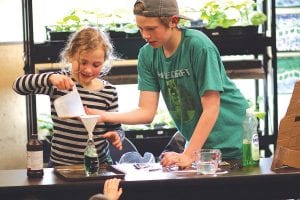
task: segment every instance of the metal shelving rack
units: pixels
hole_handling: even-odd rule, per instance
[[[24,70],[25,74],[35,73],[35,69],[34,63],[32,58],[33,54],[34,45],[33,32],[33,28],[32,7],[32,1],[30,0],[22,0],[22,4],[23,24],[23,29],[24,61]],[[28,140],[29,138],[32,134],[37,134],[37,126],[36,105],[36,99],[35,95],[26,95],[26,106],[27,128],[27,136]]]
[[[255,95],[259,97],[259,83],[257,79],[263,78],[264,92],[264,108],[267,115],[265,120],[264,133],[260,138],[261,140],[261,149],[264,149],[266,157],[272,156],[269,146],[271,144],[276,144],[278,129],[277,87],[277,74],[276,39],[275,4],[275,0],[265,0],[263,3],[263,10],[269,18],[263,27],[263,32],[255,36],[249,36],[241,38],[235,36],[231,37],[211,37],[212,40],[220,50],[221,55],[254,55],[255,59],[247,63],[244,61],[224,62],[225,68],[232,70],[241,70],[245,67],[256,68],[262,68],[264,73],[262,77],[247,77],[255,80]],[[34,44],[33,31],[32,8],[32,0],[22,0],[23,8],[24,44],[24,69],[25,73],[35,73],[35,64],[42,63],[52,63],[57,61],[59,50],[63,47],[64,42],[54,41],[56,42],[47,41],[40,44]],[[27,114],[28,136],[32,133],[36,132],[36,104],[34,95],[27,98]],[[134,64],[131,66],[113,67],[112,75],[117,76],[124,73],[129,76],[136,75],[136,65]],[[136,52],[131,52],[131,56],[136,54],[138,50],[138,46],[144,44],[143,40],[140,37],[137,41]],[[269,119],[272,123],[273,128],[272,132],[269,124]],[[268,99],[269,95],[273,95],[272,102]],[[273,113],[270,112],[270,103],[273,107]],[[262,61],[257,59],[260,54],[262,57]],[[271,91],[269,88],[269,84],[271,84]],[[132,46],[133,42],[134,41],[130,41]],[[136,38],[132,38],[129,40],[133,40]],[[126,42],[122,40],[121,42]],[[128,40],[129,38],[124,39]]]

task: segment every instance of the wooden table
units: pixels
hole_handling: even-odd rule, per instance
[[[150,172],[142,171],[132,171],[127,174],[121,184],[123,191],[122,199],[132,200],[137,199],[141,200],[154,199],[172,200],[213,199],[286,199],[300,198],[300,170],[292,169],[287,169],[281,170],[275,173],[270,170],[272,159],[266,158],[261,160],[259,167],[249,167],[233,170],[226,174],[214,176],[210,176],[198,175],[194,173],[177,173],[157,171]],[[18,199],[49,199],[53,200],[60,199],[87,199],[92,195],[102,191],[103,185],[103,180],[76,181],[76,182],[65,181],[55,175],[53,168],[45,168],[43,179],[28,179],[26,173],[26,169],[10,170],[0,170],[0,199],[3,200],[7,199],[11,200]]]

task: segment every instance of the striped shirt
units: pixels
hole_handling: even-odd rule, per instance
[[[54,134],[52,139],[51,156],[51,161],[58,165],[66,165],[79,164],[83,163],[84,157],[84,152],[87,144],[88,136],[87,132],[82,122],[76,119],[65,119],[59,118],[56,111],[53,103],[55,99],[68,93],[69,91],[59,90],[49,83],[48,79],[53,72],[49,73],[35,74],[29,74],[18,77],[14,83],[13,88],[17,93],[22,95],[37,94],[42,94],[50,96],[51,108],[51,115],[54,127]],[[77,82],[75,82],[78,92],[84,105],[90,108],[108,111],[118,111],[118,95],[115,87],[108,82],[103,80],[104,87],[100,90],[88,90],[84,88]],[[109,148],[108,150],[109,143],[106,139],[100,138],[100,135],[112,130],[121,130],[121,125],[119,124],[97,123],[93,132],[95,144],[99,158],[99,162],[102,163],[109,161]]]

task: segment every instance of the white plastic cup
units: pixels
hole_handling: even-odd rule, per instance
[[[84,107],[79,94],[76,87],[74,86],[72,91],[65,95],[58,98],[54,100],[54,106],[58,115],[58,117],[63,118],[69,118],[78,117],[84,115],[85,115]]]

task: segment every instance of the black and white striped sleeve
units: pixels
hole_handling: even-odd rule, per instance
[[[22,95],[35,94],[48,94],[50,93],[51,85],[48,81],[50,75],[54,73],[44,73],[42,74],[28,74],[18,77],[14,82],[12,87],[15,92]]]

